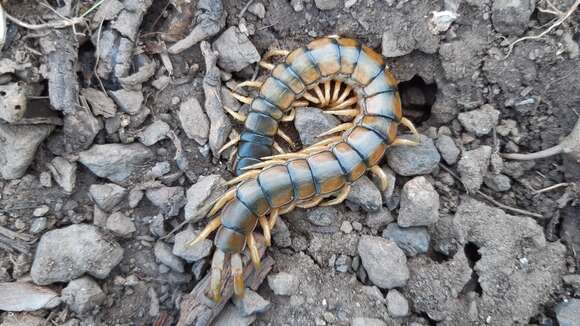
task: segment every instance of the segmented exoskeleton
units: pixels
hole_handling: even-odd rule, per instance
[[[347,196],[353,183],[369,169],[378,176],[382,188],[386,187],[386,176],[378,164],[389,145],[416,144],[409,140],[397,138],[398,125],[403,124],[417,134],[411,122],[402,117],[402,109],[395,79],[386,66],[382,57],[370,48],[350,38],[326,37],[311,42],[308,46],[290,52],[283,63],[271,67],[273,72],[260,88],[260,94],[252,103],[252,109],[246,120],[246,130],[242,134],[237,167],[241,175],[230,181],[230,185],[237,184],[214,204],[209,215],[219,214],[199,235],[192,243],[197,242],[217,230],[214,242],[217,248],[213,258],[211,272],[211,292],[214,299],[219,299],[221,291],[223,266],[226,256],[231,256],[231,262],[235,294],[242,295],[244,291],[241,253],[246,246],[253,262],[258,266],[260,259],[253,234],[258,222],[262,228],[266,244],[270,245],[270,232],[278,217],[298,207],[303,208],[334,205],[342,202]],[[272,137],[276,133],[277,122],[296,99],[321,83],[328,85],[332,80],[344,82],[356,93],[356,109],[343,109],[354,103],[340,104],[332,109],[356,114],[353,121],[337,126],[324,134],[343,133],[339,136],[330,137],[297,153],[287,153],[271,156]],[[331,88],[324,87],[323,100],[336,98],[336,94],[330,95]],[[336,197],[325,201],[330,196]]]

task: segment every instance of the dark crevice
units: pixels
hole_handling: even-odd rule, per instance
[[[471,278],[465,285],[461,292],[462,295],[471,292],[475,292],[481,296],[482,294],[482,290],[481,286],[479,282],[479,278],[477,273],[474,269],[475,264],[482,258],[478,251],[479,247],[475,244],[471,242],[469,242],[465,245],[464,250],[465,256],[467,257],[469,266],[472,270]]]
[[[435,83],[431,84],[427,84],[420,76],[416,75],[412,79],[400,83],[398,86],[400,92],[404,115],[415,123],[419,124],[429,119],[431,112],[431,108],[434,102],[437,91],[437,86]]]

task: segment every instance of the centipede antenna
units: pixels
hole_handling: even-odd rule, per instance
[[[343,202],[347,197],[351,189],[351,185],[349,184],[344,186],[343,186],[339,193],[337,194],[336,198],[320,204],[320,206],[330,206],[339,204]]]
[[[420,144],[420,143],[414,141],[401,138],[397,138],[389,145],[392,146],[416,146]]]
[[[260,256],[256,242],[252,232],[250,232],[247,236],[247,245],[250,256],[256,270],[260,268],[261,262]]]
[[[221,147],[218,152],[218,156],[227,149],[233,146],[239,142],[240,140],[240,135],[238,134],[236,134],[233,138]]]
[[[231,95],[238,100],[243,103],[247,104],[251,104],[253,100],[252,98],[241,95],[235,92],[230,91]]]
[[[229,114],[235,119],[241,122],[243,122],[245,121],[247,117],[244,115],[237,112],[226,106],[223,106],[224,110]]]
[[[334,115],[343,116],[355,117],[359,114],[359,110],[355,109],[345,109],[341,110],[336,110],[322,111],[325,113]]]
[[[219,228],[221,224],[221,219],[222,218],[218,217],[214,219],[198,234],[196,238],[186,244],[189,246],[193,246],[206,238],[213,232]]]
[[[273,209],[270,213],[268,224],[271,230],[275,225],[279,216],[279,209]]]
[[[317,137],[322,137],[330,135],[339,132],[343,132],[341,131],[347,130],[353,127],[354,125],[354,123],[350,122],[349,123],[345,123],[337,126],[329,130],[318,135]]]
[[[234,178],[226,182],[225,185],[229,187],[245,180],[253,178],[257,176],[260,172],[260,171],[255,170],[257,171],[249,171]]]
[[[308,157],[308,154],[300,153],[283,153],[285,154],[280,154],[271,156],[261,157],[262,160],[285,160],[297,158],[304,158]]]
[[[326,80],[324,83],[324,100],[325,104],[329,104],[330,103],[331,93],[331,80]]]
[[[282,154],[286,153],[282,147],[276,142],[274,142],[273,145],[273,147],[278,153]]]
[[[354,96],[345,101],[343,101],[336,105],[330,108],[333,110],[339,110],[350,106],[356,103],[357,103],[358,100],[356,96]]]
[[[235,295],[239,297],[243,297],[245,288],[244,284],[243,271],[243,263],[241,257],[239,253],[235,253],[231,255],[231,269],[234,281],[234,291]]]
[[[294,120],[295,119],[296,111],[295,109],[291,109],[289,113],[286,115],[282,117],[281,121],[285,122],[289,122]]]
[[[315,198],[309,201],[297,205],[297,207],[305,209],[310,208],[317,206],[322,202],[323,198],[321,197],[315,197]]]
[[[236,85],[234,89],[235,90],[239,88],[245,87],[249,87],[260,88],[263,84],[263,82],[254,80],[247,80],[249,81],[245,81]]]
[[[262,162],[254,164],[253,165],[242,168],[242,170],[246,170],[261,169],[270,166],[270,165],[281,164],[285,163],[285,161],[283,160],[269,160],[271,161]]]
[[[406,127],[411,131],[415,138],[417,143],[420,143],[421,141],[421,140],[420,136],[413,123],[408,119],[404,117],[401,120],[401,124],[402,124]]]
[[[309,101],[315,104],[319,104],[321,103],[320,100],[313,95],[307,91],[305,93],[304,91],[303,97]]]
[[[310,105],[311,104],[307,101],[296,101],[292,103],[292,107],[306,107]]]
[[[381,191],[385,191],[387,189],[388,185],[388,178],[386,174],[382,168],[377,165],[375,165],[369,170],[378,178],[379,182],[379,188]]]
[[[270,227],[268,221],[265,216],[260,216],[258,219],[260,225],[262,229],[265,241],[266,246],[271,246],[271,234]]]
[[[318,84],[313,88],[317,96],[319,101],[322,106],[326,106],[327,103],[326,103],[324,95],[321,89]]]
[[[220,198],[216,202],[208,214],[208,218],[214,215],[228,202],[234,198],[236,192],[236,188],[233,188],[228,191]]]
[[[342,83],[340,80],[335,80],[334,88],[332,97],[330,102],[333,103],[335,103],[337,100],[339,96],[340,92],[340,90]]]
[[[210,278],[210,295],[212,299],[216,302],[221,302],[221,295],[222,279],[223,269],[225,261],[225,253],[219,249],[216,249],[212,259]]]
[[[278,127],[277,134],[279,136],[285,141],[293,148],[297,147],[296,146],[296,145],[292,139],[284,132],[280,129]]]

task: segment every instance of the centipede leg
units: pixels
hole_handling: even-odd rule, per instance
[[[231,269],[234,281],[234,291],[235,295],[239,297],[243,297],[245,288],[244,284],[243,271],[243,264],[240,253],[235,253],[231,255]]]
[[[287,56],[290,52],[287,50],[275,49],[271,49],[266,52],[262,58],[262,61],[264,61],[274,56]]]
[[[279,209],[279,216],[283,215],[290,212],[295,209],[296,205],[297,204],[293,203]]]
[[[229,141],[225,144],[219,149],[218,154],[219,155],[227,149],[237,144],[240,140],[240,135],[236,133],[236,135]]]
[[[291,109],[289,113],[286,115],[282,117],[281,121],[285,122],[289,122],[294,120],[295,119],[296,111],[293,109]]]
[[[233,97],[235,98],[239,101],[246,104],[251,104],[253,100],[252,98],[245,96],[239,94],[235,92],[230,92]]]
[[[343,132],[341,131],[347,130],[353,127],[354,125],[354,123],[350,122],[349,123],[345,123],[337,126],[329,130],[318,135],[317,137],[322,137],[330,135],[339,132]]]
[[[268,221],[265,216],[260,216],[258,219],[260,225],[262,229],[265,241],[266,246],[270,246],[271,244],[271,230]]]
[[[322,91],[319,86],[320,85],[315,85],[314,90],[318,98],[319,102],[322,106],[326,106],[327,103],[326,103],[324,95]]]
[[[416,142],[411,140],[401,138],[397,138],[389,145],[392,146],[416,146],[420,144],[420,142]]]
[[[342,83],[340,80],[335,80],[334,89],[333,94],[330,101],[331,103],[335,103],[338,99],[340,92],[340,90]]]
[[[248,251],[249,251],[252,262],[256,270],[260,268],[261,262],[260,256],[256,242],[252,232],[251,232],[246,236]]]
[[[311,94],[308,91],[304,93],[303,97],[307,100],[315,104],[319,104],[321,103],[319,99],[313,95]]]
[[[308,154],[302,153],[283,153],[285,154],[280,154],[271,156],[261,157],[262,160],[285,160],[297,158],[307,158],[308,156]]]
[[[231,189],[227,192],[218,200],[216,202],[208,214],[209,218],[210,217],[216,214],[224,205],[235,197],[235,195],[236,189],[234,188],[232,189]]]
[[[329,104],[330,103],[331,95],[331,80],[326,80],[324,83],[324,102],[325,104]]]
[[[351,185],[345,185],[340,191],[337,195],[336,198],[320,204],[320,206],[330,206],[339,204],[343,202],[347,197],[351,189]]]
[[[283,160],[269,160],[271,161],[262,162],[254,164],[253,165],[242,168],[242,170],[248,170],[261,169],[267,167],[271,165],[278,164],[282,164],[286,162]]]
[[[330,137],[314,144],[307,148],[306,150],[308,150],[308,149],[322,146],[326,146],[335,142],[341,141],[343,137],[339,136],[333,136],[335,137]]]
[[[406,127],[411,131],[415,138],[417,143],[420,143],[420,136],[418,132],[412,122],[408,119],[404,117],[401,120],[401,124],[402,124]]]
[[[249,81],[245,81],[236,85],[234,89],[245,87],[249,87],[260,88],[263,84],[264,83],[260,81],[256,81],[248,80]]]
[[[274,142],[273,145],[273,147],[278,153],[282,154],[286,153],[282,147],[276,142]]]
[[[306,107],[310,105],[311,104],[307,101],[296,101],[292,103],[292,107]]]
[[[277,135],[281,137],[287,143],[293,148],[297,147],[296,146],[296,145],[292,139],[284,132],[280,129],[277,130]]]
[[[343,91],[343,92],[340,96],[336,101],[337,103],[341,103],[344,102],[347,97],[350,93],[352,89],[353,88],[349,85],[347,85]]]
[[[191,246],[192,246],[208,237],[209,235],[220,227],[221,223],[221,217],[220,219],[219,217],[214,219],[198,234],[196,238],[191,241],[186,245]]]
[[[379,187],[381,191],[385,191],[387,189],[388,185],[388,178],[386,174],[382,168],[377,165],[374,165],[370,170],[373,174],[373,175],[377,177],[379,181]]]
[[[225,260],[225,253],[217,248],[212,259],[211,269],[210,276],[210,297],[216,302],[221,302],[221,297],[222,277]]]
[[[268,223],[271,230],[275,225],[279,216],[279,209],[273,209],[270,214]]]
[[[225,185],[228,186],[228,187],[243,181],[249,179],[256,177],[259,173],[261,171],[249,171],[245,173],[236,177],[235,178],[228,181],[227,181]]]
[[[341,116],[355,117],[360,113],[359,110],[355,109],[345,109],[341,110],[334,110],[324,111],[324,113],[329,114]]]
[[[266,62],[261,61],[260,60],[259,65],[262,67],[268,70],[273,70],[275,66],[274,64]]]
[[[336,105],[330,108],[333,110],[339,110],[350,106],[354,104],[358,101],[357,97],[352,97],[347,100],[340,102]]]
[[[297,205],[297,207],[305,209],[311,208],[317,206],[322,202],[323,198],[321,197],[315,197],[315,198],[309,201]]]
[[[247,117],[244,115],[237,112],[226,106],[224,106],[223,109],[235,119],[241,122],[243,122],[245,121]]]

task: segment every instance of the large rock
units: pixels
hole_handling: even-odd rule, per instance
[[[483,182],[488,169],[492,150],[490,146],[482,146],[478,148],[470,151],[464,152],[460,160],[459,160],[457,168],[461,178],[461,180],[466,189],[471,192],[479,189]]]
[[[434,144],[433,140],[423,135],[420,135],[420,144],[413,146],[397,146],[389,148],[386,155],[388,164],[397,174],[408,176],[420,175],[425,174],[429,174],[436,169],[440,161],[441,157]],[[414,141],[415,137],[408,135],[404,135],[399,137],[405,139]]]
[[[0,124],[0,177],[7,180],[16,179],[22,177],[33,160],[35,154],[38,147],[43,141],[53,131],[53,126],[43,125],[16,125]]]
[[[495,30],[506,35],[520,35],[526,30],[531,16],[535,9],[535,0],[494,0],[492,7],[492,20]]]
[[[94,225],[78,224],[47,232],[41,238],[37,247],[31,270],[31,277],[36,284],[44,285],[59,282],[66,282],[79,277],[86,273],[100,279],[107,277],[111,271],[121,260],[123,256],[123,250],[117,242]]]
[[[316,137],[322,133],[331,129],[341,123],[337,118],[329,114],[324,114],[322,109],[311,107],[297,108],[294,123],[295,127],[299,135],[303,146],[309,146],[324,139]]]
[[[81,315],[94,311],[99,305],[103,303],[106,298],[105,294],[99,286],[91,277],[86,276],[72,281],[62,290],[62,297],[72,311]]]
[[[89,149],[79,153],[79,161],[93,172],[97,176],[108,179],[116,183],[125,183],[135,173],[142,169],[143,165],[154,157],[154,153],[150,149],[139,143],[131,144],[114,144],[94,145]]]
[[[208,118],[201,106],[199,102],[194,96],[180,104],[178,115],[183,129],[188,138],[192,139],[200,145],[205,145],[208,140],[210,127],[210,123]]]
[[[401,195],[401,200],[399,214],[397,222],[401,227],[422,226],[427,226],[436,222],[439,217],[439,209],[440,203],[439,196],[429,181],[424,177],[416,177],[407,182],[403,187]]]
[[[236,72],[241,70],[251,64],[260,61],[260,55],[255,47],[246,36],[245,34],[241,33],[238,27],[232,26],[221,34],[213,44],[212,48],[219,53],[218,62],[219,67],[228,72]]]
[[[364,267],[371,281],[377,286],[384,289],[390,289],[405,286],[410,275],[407,266],[407,260],[405,255],[401,249],[397,246],[395,242],[384,239],[380,237],[368,236],[363,236],[360,240],[358,246],[358,253],[360,256]]]

